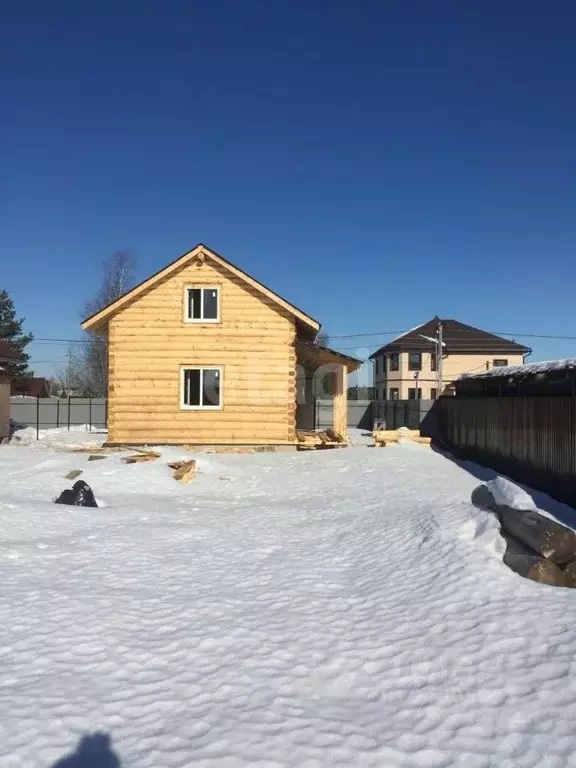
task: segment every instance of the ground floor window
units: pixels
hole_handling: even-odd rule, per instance
[[[408,399],[412,400],[413,399],[421,399],[422,395],[422,391],[421,388],[409,388],[408,391]]]
[[[390,400],[398,400],[399,398],[399,388],[391,388],[389,394]]]
[[[430,393],[430,399],[434,400],[437,399],[437,388],[431,388]]]
[[[180,409],[217,409],[222,407],[222,369],[218,367],[182,367],[180,385]]]

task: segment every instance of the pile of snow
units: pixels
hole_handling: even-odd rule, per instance
[[[348,443],[353,446],[373,446],[374,442],[371,431],[357,428],[348,428]]]
[[[36,427],[28,427],[16,430],[11,439],[15,444],[56,448],[70,450],[76,447],[91,447],[101,445],[107,440],[107,434],[105,430],[85,424],[71,426],[69,430],[67,427],[41,429],[37,432]]]
[[[459,376],[460,379],[468,378],[505,377],[514,377],[521,378],[525,376],[557,370],[571,370],[576,369],[576,358],[557,359],[559,360],[535,362],[521,365],[509,366],[499,366],[477,373],[465,373]]]
[[[522,511],[536,510],[537,508],[531,496],[522,488],[507,478],[499,476],[485,484],[492,494],[497,505],[502,506],[507,506]]]
[[[405,442],[393,450],[342,449],[333,451],[240,455],[199,455],[200,473],[188,487],[175,482],[165,462],[194,455],[177,448],[162,448],[162,458],[146,464],[123,465],[121,453],[90,463],[87,456],[14,445],[0,447],[0,611],[2,671],[0,678],[0,765],[10,768],[47,768],[73,751],[84,734],[107,733],[122,768],[245,768],[323,768],[328,765],[355,768],[555,768],[572,765],[576,748],[573,714],[576,703],[576,591],[550,588],[517,576],[502,563],[493,517],[468,502],[478,480],[454,463],[422,446]],[[69,483],[63,476],[76,468],[107,506],[96,509],[55,505],[50,500]]]

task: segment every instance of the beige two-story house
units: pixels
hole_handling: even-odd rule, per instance
[[[452,319],[435,318],[394,339],[370,356],[374,363],[375,396],[377,400],[435,399],[441,394],[452,394],[454,380],[463,373],[478,372],[499,366],[522,364],[531,350],[525,346]],[[440,324],[442,325],[442,392],[439,392],[438,351],[438,335]]]

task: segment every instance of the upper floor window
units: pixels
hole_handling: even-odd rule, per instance
[[[508,365],[508,359],[494,359],[493,362],[493,367],[504,367]]]
[[[389,370],[392,371],[398,371],[399,369],[399,354],[397,353],[392,353],[389,357]]]
[[[190,287],[186,288],[185,301],[185,318],[186,322],[197,322],[201,323],[212,322],[220,322],[220,289],[217,287]]]
[[[437,353],[433,352],[431,354],[431,371],[437,371]]]
[[[379,371],[379,357],[376,357],[375,360],[375,374],[377,375]]]
[[[409,352],[409,363],[408,368],[412,371],[420,371],[422,368],[422,356],[420,352]]]

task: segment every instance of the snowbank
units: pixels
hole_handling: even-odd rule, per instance
[[[28,427],[16,430],[13,435],[12,440],[14,444],[48,447],[53,449],[57,448],[70,449],[77,447],[90,447],[100,445],[107,441],[107,431],[92,427],[88,424],[71,426],[69,431],[67,427],[44,429],[39,430],[38,437],[36,427]]]

